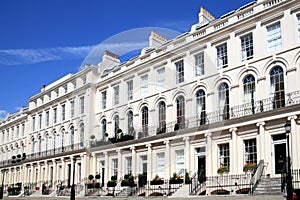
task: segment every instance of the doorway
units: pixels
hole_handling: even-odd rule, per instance
[[[286,154],[287,150],[286,143],[286,134],[280,134],[278,135],[274,135],[273,138],[273,147],[274,157],[273,155],[274,169],[273,167],[275,174],[281,174],[286,160],[287,155]]]
[[[205,181],[206,179],[206,157],[204,156],[198,156],[198,179],[201,183]]]

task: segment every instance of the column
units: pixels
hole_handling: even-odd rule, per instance
[[[191,168],[190,167],[190,140],[189,142],[190,138],[189,137],[185,137],[183,138],[184,142],[184,147],[185,145],[184,151],[185,167],[185,169],[188,171],[186,172],[190,172]]]
[[[146,147],[148,148],[147,155],[147,181],[150,181],[152,178],[152,153],[151,144],[147,144]]]
[[[237,128],[231,128],[230,127],[229,132],[231,132],[232,138],[232,142],[231,140],[232,147],[230,149],[230,170],[231,174],[238,174],[238,165],[239,161],[238,163],[237,150],[238,150],[237,145]]]
[[[212,176],[213,174],[213,166],[212,157],[213,159],[212,152],[213,147],[212,142],[212,135],[211,133],[207,133],[205,134],[206,142],[206,176]]]
[[[17,183],[17,174],[18,176],[17,172],[17,168],[15,167],[12,169],[14,170],[14,174],[13,179],[14,177],[13,184],[15,184]]]
[[[93,153],[92,156],[93,159],[92,164],[92,172],[91,175],[92,173],[95,177],[97,170],[97,158],[95,153]]]
[[[257,161],[262,160],[264,160],[265,156],[265,130],[264,128],[265,122],[260,122],[255,125],[258,127],[259,127],[259,143],[258,141],[260,153],[259,156],[259,160]]]
[[[132,174],[134,177],[138,174],[135,173],[137,172],[136,165],[136,154],[135,147],[130,147],[132,154]]]
[[[26,171],[27,169],[25,164],[23,164],[22,167],[22,189],[24,192],[24,187],[27,182],[26,181]]]
[[[73,182],[73,177],[74,179],[73,174],[74,169],[75,171],[74,166],[74,162],[73,161],[74,157],[73,155],[70,159],[71,166],[71,170],[70,183],[72,186]]]
[[[49,183],[49,169],[48,168],[49,166],[47,161],[45,161],[45,179],[46,183],[50,184]]]
[[[299,167],[299,162],[298,153],[296,152],[300,152],[298,150],[298,144],[300,144],[299,139],[299,137],[297,135],[297,131],[296,122],[297,116],[291,116],[287,119],[290,120],[291,124],[290,141],[290,147],[291,159],[292,169],[298,169]]]
[[[53,166],[53,184],[52,189],[55,189],[56,188],[57,180],[57,164],[55,160],[55,159],[52,160]]]
[[[117,176],[117,180],[119,180],[123,175],[122,160],[122,158],[121,149],[117,149],[116,152],[117,150],[118,158],[118,165],[119,171]]]
[[[108,152],[104,152],[105,160],[105,175],[104,173],[105,180],[104,180],[106,184],[109,179],[109,159]]]
[[[63,157],[61,159],[61,164],[62,162],[61,167],[62,171],[61,172],[61,177],[60,178],[64,183],[65,179],[65,161]]]
[[[34,173],[35,175],[33,163],[31,163],[31,174],[29,174],[30,178],[30,183],[34,183]]]
[[[38,172],[37,183],[38,181],[37,187],[38,185],[41,189],[42,183],[41,184],[42,180],[42,167],[41,163],[38,163],[37,166]]]
[[[165,179],[169,179],[170,177],[170,171],[171,167],[170,158],[170,147],[169,140],[165,140],[167,141],[164,141],[165,146],[166,145],[165,149],[166,147],[165,154]]]

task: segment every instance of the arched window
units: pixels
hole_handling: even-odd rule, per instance
[[[229,113],[230,115],[229,108],[229,88],[227,83],[221,83],[218,89],[219,100],[219,104],[220,120],[225,120],[229,119]]]
[[[46,156],[47,154],[47,153],[49,146],[49,135],[47,132],[46,136],[45,147]]]
[[[160,101],[158,105],[158,114],[159,126],[157,132],[157,134],[165,133],[166,131],[166,105],[164,101]]]
[[[62,152],[64,152],[65,146],[64,148],[65,143],[64,145],[65,141],[64,142],[65,138],[65,131],[63,128],[61,135],[61,144]]]
[[[70,131],[70,144],[72,151],[74,148],[74,137],[75,135],[74,130],[74,126],[71,126]]]
[[[115,138],[117,138],[117,132],[119,128],[119,115],[115,115],[114,118],[114,126]]]
[[[180,129],[186,128],[185,127],[185,100],[183,96],[179,96],[176,100],[176,102],[177,120],[178,127],[174,127],[175,130]]]
[[[273,109],[280,108],[285,106],[285,101],[284,82],[284,77],[283,70],[281,67],[277,66],[273,68],[270,73],[270,96],[273,103]]]
[[[148,107],[146,106],[145,105],[142,109],[142,129],[143,133],[148,133],[148,126],[149,120],[148,116],[149,118],[148,113]]]
[[[80,147],[83,147],[84,145],[84,124],[82,124],[84,123],[80,124],[79,131],[80,129]]]
[[[127,122],[128,134],[133,135],[134,135],[133,120],[133,112],[131,111],[130,110],[127,114]]]
[[[255,112],[255,79],[253,75],[247,75],[244,79],[243,84],[244,98],[245,110],[245,114],[254,114]]]
[[[196,108],[198,123],[198,125],[202,125],[206,123],[206,107],[205,94],[204,90],[201,89],[196,92]]]
[[[101,127],[102,135],[104,138],[106,131],[107,133],[107,120],[105,119],[104,118],[101,122]]]
[[[42,150],[42,138],[43,137],[39,136],[38,141],[38,152],[39,156],[41,156]]]

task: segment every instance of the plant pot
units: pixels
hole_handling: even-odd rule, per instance
[[[160,185],[164,183],[164,181],[162,180],[154,180],[150,181],[150,184],[153,185]]]

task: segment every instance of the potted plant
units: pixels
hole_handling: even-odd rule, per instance
[[[174,126],[174,131],[178,131],[180,127],[179,124],[180,123],[176,123]]]
[[[150,184],[153,185],[160,185],[164,183],[165,182],[161,179],[163,178],[161,178],[157,175],[156,175],[153,180],[150,181]]]
[[[111,181],[108,181],[107,186],[108,187],[115,187],[117,184],[117,177],[118,176],[115,175],[111,176]]]
[[[257,164],[253,162],[249,163],[246,163],[243,167],[243,171],[246,172],[254,172],[257,168]]]
[[[191,180],[190,179],[189,173],[187,171],[185,174],[185,184],[190,184]]]
[[[18,154],[17,157],[17,162],[20,162],[21,160],[21,154]]]
[[[143,174],[139,174],[138,177],[138,183],[139,187],[144,187],[142,186],[146,185],[147,181],[147,174],[145,173]]]
[[[229,166],[225,166],[223,165],[219,167],[217,171],[218,174],[229,173],[230,169]]]
[[[177,173],[173,173],[173,175],[174,176],[170,177],[169,184],[179,184],[183,183],[183,179],[179,176],[178,177]]]

